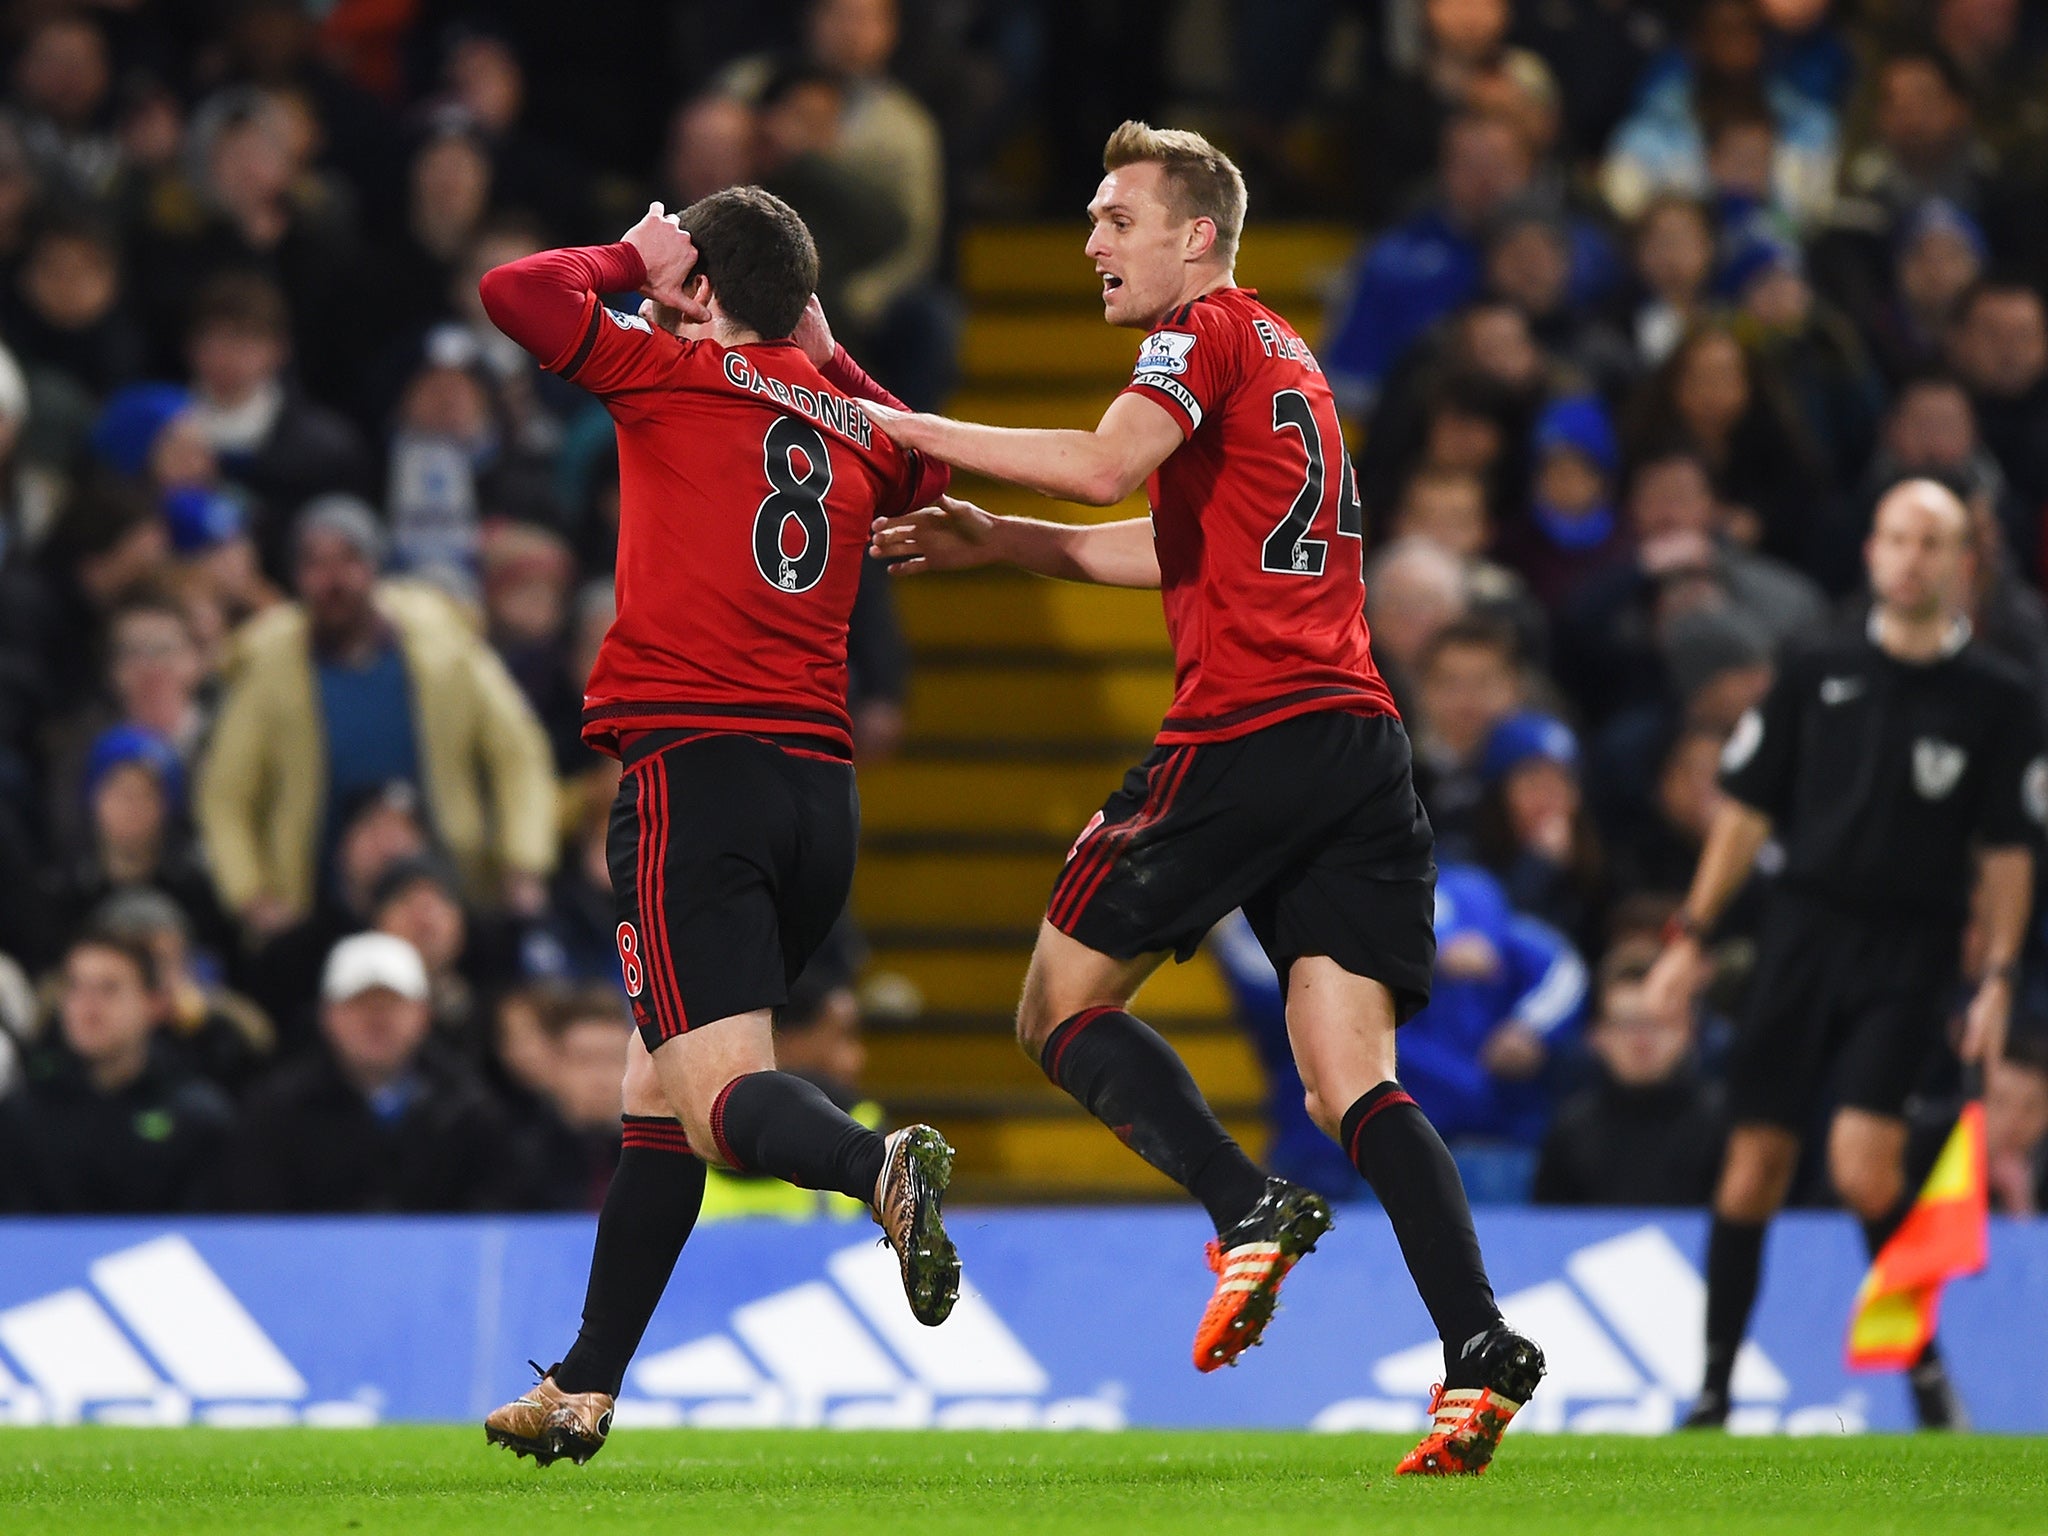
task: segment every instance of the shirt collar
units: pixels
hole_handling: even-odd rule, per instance
[[[1955,617],[1942,643],[1937,660],[1951,659],[1961,651],[1973,637],[1973,626],[1968,617],[1960,614]],[[1881,606],[1873,604],[1866,619],[1865,632],[1871,644],[1881,649]]]

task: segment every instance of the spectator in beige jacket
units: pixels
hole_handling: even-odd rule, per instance
[[[432,834],[461,873],[466,893],[477,905],[528,915],[539,911],[555,853],[555,783],[544,733],[511,679],[460,608],[439,591],[376,577],[386,551],[383,530],[366,504],[333,495],[312,502],[300,519],[294,544],[297,600],[253,620],[236,638],[221,715],[200,770],[197,812],[206,853],[222,898],[258,943],[306,916],[330,861],[336,832],[354,806],[400,780],[417,786]]]

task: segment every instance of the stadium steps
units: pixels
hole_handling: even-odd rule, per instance
[[[959,653],[1050,652],[1063,657],[1105,652],[1155,656],[1170,663],[1158,594],[1148,591],[1097,587],[1047,580],[1013,570],[902,578],[896,587],[903,627],[920,669]]]
[[[921,1027],[944,1033],[950,1020],[969,1021],[959,1028],[982,1029],[999,1037],[1006,1052],[1016,1050],[1009,1037],[1012,1009],[1021,987],[1034,928],[1017,934],[962,941],[951,946],[932,943],[928,935],[906,945],[889,933],[876,934],[875,969],[906,978],[917,988],[925,1010],[914,1019],[889,1025],[899,1035]],[[1229,997],[1222,975],[1206,952],[1199,952],[1183,965],[1167,963],[1148,979],[1136,1002],[1145,1016],[1165,1026],[1210,1027],[1229,1021]]]
[[[905,750],[893,761],[862,769],[864,840],[854,905],[872,943],[868,1085],[897,1119],[930,1118],[959,1149],[955,1191],[965,1200],[1156,1199],[1174,1190],[1050,1085],[1012,1040],[1011,1018],[1046,897],[1069,844],[1149,743],[1173,690],[1172,663],[1156,594],[1083,587],[1000,570],[904,580],[895,590],[915,665]],[[1092,428],[1129,373],[1138,336],[1102,324],[1098,286],[1073,222],[980,228],[963,237],[959,271],[969,307],[952,415],[1006,425]],[[1256,1056],[1232,1023],[1228,991],[1211,958],[1201,953],[1186,965],[1164,965],[1140,993],[1135,1007],[1174,1043],[1234,1134],[1256,1151],[1265,1136],[1258,1110],[1266,1087]],[[1339,226],[1267,226],[1246,232],[1239,276],[1314,337],[1326,294],[1354,249],[1355,236]],[[1074,506],[965,475],[953,492],[999,513],[1086,524],[1148,515],[1142,492],[1109,509]]]
[[[948,1028],[945,1018],[926,1022],[917,1030],[879,1031],[868,1043],[870,1069],[887,1073],[895,1092],[929,1104],[985,1105],[1056,1118],[1079,1108],[1044,1077],[1038,1066],[1013,1041],[1007,1019],[987,1020],[969,1017]],[[1168,1025],[1167,1033],[1205,1093],[1217,1106],[1257,1110],[1258,1066],[1248,1043],[1235,1030]]]

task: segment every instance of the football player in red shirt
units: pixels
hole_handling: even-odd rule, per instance
[[[489,1416],[488,1438],[536,1458],[586,1460],[603,1444],[623,1375],[698,1214],[708,1160],[866,1201],[898,1256],[914,1316],[934,1327],[951,1312],[960,1271],[939,1211],[952,1151],[929,1125],[881,1136],[850,1118],[810,1081],[775,1070],[772,1014],[847,903],[859,821],[846,702],[847,633],[871,523],[938,495],[948,472],[878,433],[860,401],[891,399],[834,346],[812,296],[819,270],[812,237],[794,210],[756,187],[719,192],[672,216],[657,205],[616,245],[542,252],[487,272],[480,289],[491,319],[550,370],[596,394],[617,423],[621,490],[616,620],[604,639],[586,691],[584,738],[625,765],[608,846],[622,976],[637,1025],[625,1082],[623,1152],[600,1217],[581,1332],[568,1354],[526,1395]],[[609,309],[601,295],[639,290],[650,301],[631,317]]]
[[[1219,1234],[1209,1250],[1218,1285],[1194,1341],[1197,1368],[1215,1369],[1258,1339],[1285,1273],[1331,1223],[1322,1197],[1262,1173],[1222,1128],[1170,1046],[1127,1010],[1132,995],[1169,952],[1185,961],[1215,922],[1240,906],[1284,981],[1290,1033],[1312,1113],[1378,1193],[1447,1351],[1430,1434],[1401,1465],[1410,1472],[1480,1471],[1544,1370],[1540,1350],[1505,1325],[1493,1299],[1455,1163],[1396,1077],[1395,1029],[1427,1002],[1434,958],[1432,833],[1411,781],[1409,741],[1371,655],[1363,608],[1361,512],[1330,389],[1310,350],[1286,321],[1233,281],[1246,195],[1237,169],[1201,136],[1126,122],[1109,140],[1086,249],[1102,279],[1106,320],[1147,331],[1131,381],[1092,431],[1016,430],[883,412],[882,427],[902,445],[976,472],[1086,504],[1110,505],[1146,485],[1151,517],[1083,527],[995,516],[957,499],[877,525],[874,550],[912,572],[1005,562],[1052,577],[1161,590],[1176,661],[1176,693],[1154,748],[1078,838],[1053,889],[1019,1004],[1018,1035],[1052,1079],[1206,1206]]]

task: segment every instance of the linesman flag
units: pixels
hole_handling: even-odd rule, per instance
[[[1859,1289],[1852,1312],[1846,1348],[1848,1368],[1859,1371],[1902,1370],[1913,1366],[1935,1331],[1941,1290],[1949,1279],[1981,1272],[1988,1262],[1988,1186],[1983,1103],[1973,1098],[1965,1107],[1910,1212],[1877,1255]]]

